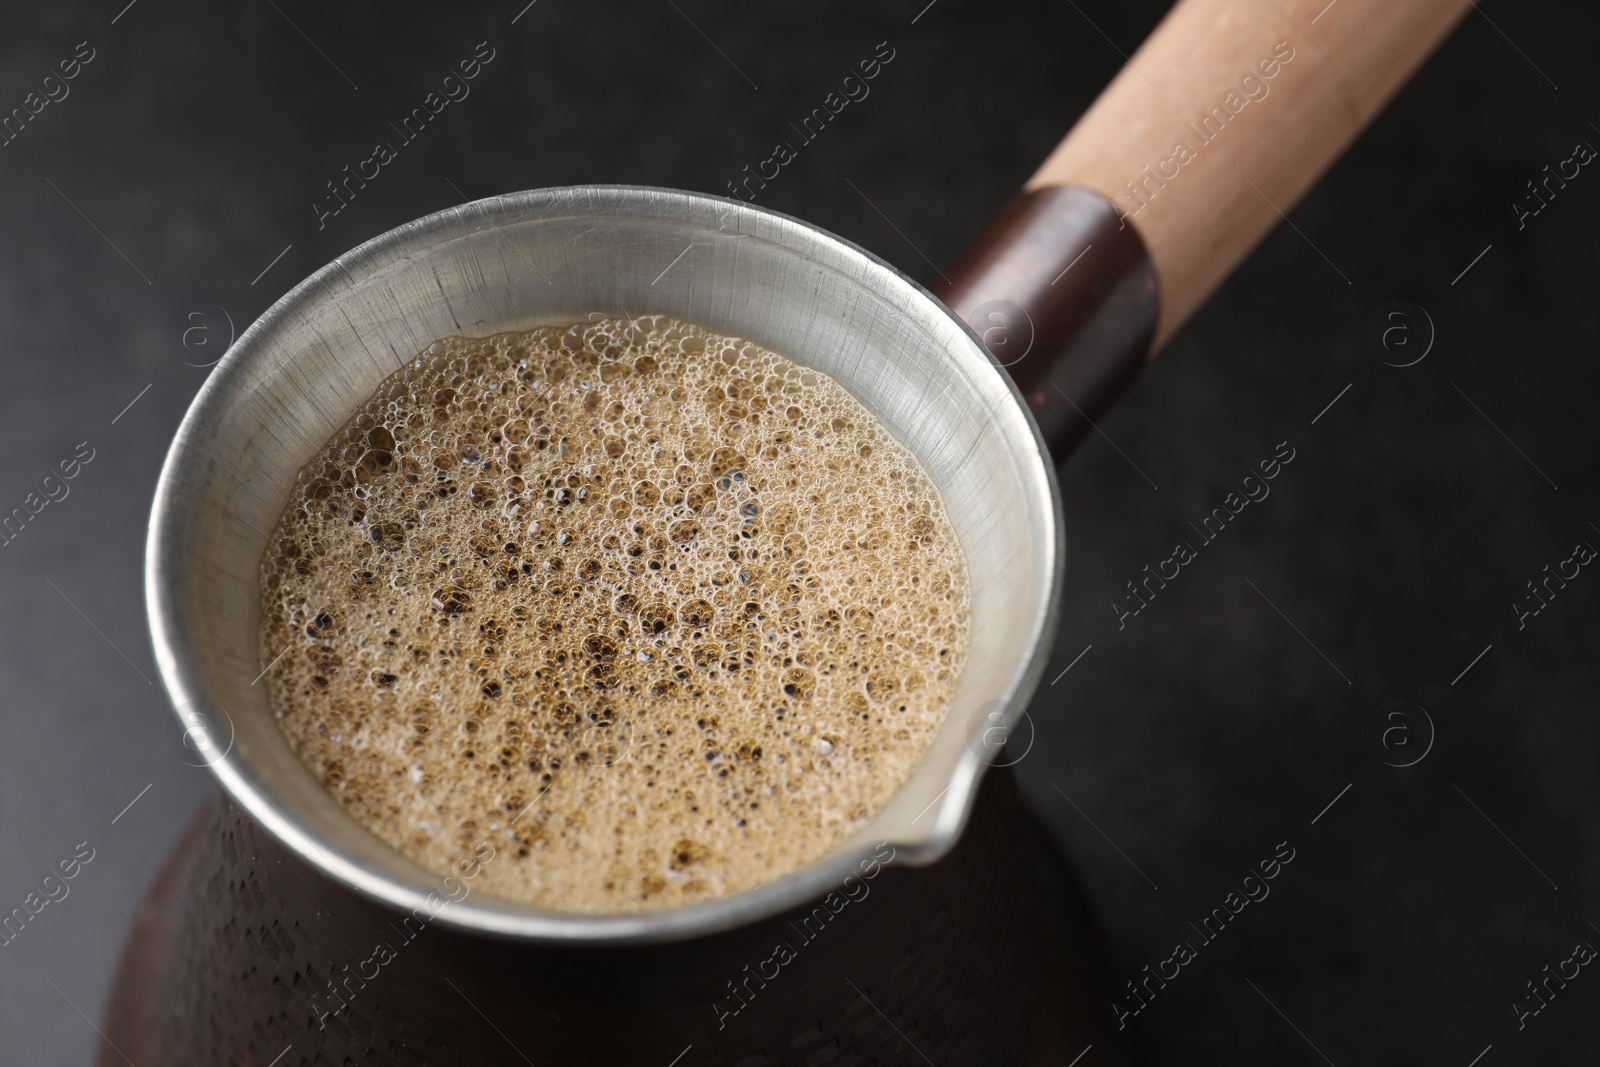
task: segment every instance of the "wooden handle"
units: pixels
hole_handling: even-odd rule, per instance
[[[1159,281],[1159,314],[1152,347],[1157,349],[1282,217],[1383,106],[1469,7],[1468,0],[1181,0],[1027,184],[1029,190],[1073,184],[1096,191],[1112,201],[1142,237]]]
[[[1472,0],[1181,0],[1027,184],[950,271],[938,294],[980,337],[1015,380],[1057,460],[1096,428],[1095,421],[1132,382],[1144,364],[1350,142],[1466,10]]]

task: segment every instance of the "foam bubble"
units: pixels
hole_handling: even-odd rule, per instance
[[[870,818],[904,782],[942,721],[966,654],[969,593],[965,562],[934,485],[912,456],[837,382],[758,346],[660,315],[439,342],[394,375],[301,474],[262,563],[261,666],[283,657],[264,681],[291,746],[356,818],[424,868],[447,874],[485,838],[498,848],[476,885],[504,899],[575,912],[628,912],[690,904],[774,880],[822,855]]]

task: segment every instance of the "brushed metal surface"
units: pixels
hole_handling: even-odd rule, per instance
[[[819,861],[773,883],[703,904],[639,915],[589,915],[542,910],[475,895],[443,909],[438,918],[461,927],[535,941],[636,943],[696,936],[775,914],[835,886],[879,841],[891,841],[908,862],[930,862],[947,852],[964,825],[981,775],[1036,686],[1054,635],[1065,550],[1060,502],[1049,454],[1013,386],[968,328],[920,286],[874,256],[811,225],[750,205],[688,192],[634,187],[588,186],[513,193],[426,216],[360,246],[296,286],[244,332],[195,399],[170,450],[155,494],[146,559],[147,609],[162,681],[192,740],[235,801],[297,853],[338,881],[405,910],[441,889],[441,879],[400,856],[351,817],[294,755],[268,710],[257,654],[259,562],[298,471],[386,377],[440,336],[489,334],[605,315],[665,313],[762,344],[837,379],[915,453],[937,484],[966,554],[973,592],[970,654],[949,717],[910,779],[869,825]]]

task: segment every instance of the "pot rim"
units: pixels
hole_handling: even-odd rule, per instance
[[[397,257],[460,237],[475,213],[514,211],[530,219],[549,220],[585,214],[582,203],[633,204],[637,212],[609,211],[605,217],[662,217],[662,208],[676,205],[682,217],[712,209],[735,232],[788,239],[844,259],[877,284],[953,323],[971,344],[965,359],[980,359],[1009,393],[1031,439],[1020,450],[1036,492],[1048,499],[1048,579],[1051,587],[1030,627],[1033,640],[999,705],[1006,731],[1017,724],[1053,649],[1065,563],[1065,540],[1061,498],[1048,448],[1017,387],[974,332],[928,290],[868,250],[803,220],[749,203],[703,193],[636,185],[584,185],[519,191],[455,206],[406,223],[356,246],[295,285],[248,327],[212,370],[186,412],[164,462],[154,495],[145,558],[146,606],[156,665],[181,726],[217,728],[203,676],[184,634],[185,613],[173,575],[181,572],[188,472],[195,463],[201,435],[250,386],[252,364],[272,351],[274,337],[296,317],[368,270],[392,264]],[[426,907],[432,917],[464,930],[547,944],[645,944],[705,935],[753,922],[818,899],[882,855],[870,843],[838,849],[776,881],[704,902],[651,912],[595,914],[538,909],[479,894],[427,907],[439,894],[371,867],[348,849],[283,813],[270,783],[232,748],[206,763],[232,799],[303,860],[344,885],[404,912]],[[922,865],[938,860],[954,845],[970,814],[982,774],[994,759],[969,743],[956,764],[946,789],[927,806],[935,812],[925,831],[888,835],[894,862]]]

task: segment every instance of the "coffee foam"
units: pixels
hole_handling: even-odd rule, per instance
[[[968,650],[969,589],[964,559],[935,487],[913,456],[834,380],[750,343],[660,316],[440,341],[393,376],[301,474],[262,561],[260,655],[272,708],[293,749],[355,817],[400,852],[431,871],[450,874],[485,839],[497,848],[474,887],[511,901],[578,912],[634,912],[694,903],[770,882],[818,858],[868,821],[906,780],[942,721]]]

